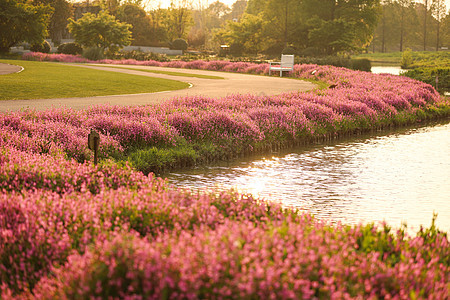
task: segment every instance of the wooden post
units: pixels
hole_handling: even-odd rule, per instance
[[[91,129],[91,131],[89,135],[88,136],[88,147],[89,149],[94,151],[94,164],[97,165],[98,161],[98,151],[100,143],[100,137],[98,133],[93,129]]]

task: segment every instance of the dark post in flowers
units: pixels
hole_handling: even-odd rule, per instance
[[[100,137],[98,132],[97,132],[93,129],[91,129],[91,131],[89,135],[88,136],[88,147],[89,149],[94,151],[94,164],[97,165],[98,159],[98,152],[100,141]]]

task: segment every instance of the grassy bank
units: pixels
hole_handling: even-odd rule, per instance
[[[402,56],[401,52],[391,52],[389,53],[365,53],[352,56],[352,58],[359,59],[369,59],[371,62],[373,66],[382,65],[389,65],[400,66],[401,62],[401,56]]]
[[[155,70],[141,69],[137,68],[123,67],[111,66],[109,67],[115,68],[132,70],[145,72],[149,73],[160,74],[175,76],[186,77],[191,77],[205,79],[225,79],[222,77],[218,76],[204,75],[200,74],[196,74],[180,72],[169,71]]]
[[[411,52],[412,62],[409,68],[418,68],[422,67],[439,68],[448,68],[450,64],[450,51],[415,51]],[[364,58],[369,59],[372,63],[372,65],[393,65],[400,66],[402,59],[402,52],[391,52],[389,53],[371,53],[361,54],[353,56],[353,58]]]
[[[178,81],[124,74],[89,69],[80,67],[31,61],[13,60],[8,60],[0,59],[0,63],[5,63],[22,66],[25,69],[19,73],[4,75],[0,76],[0,100],[33,99],[65,98],[76,97],[87,97],[108,95],[125,94],[147,93],[188,88],[189,84]]]

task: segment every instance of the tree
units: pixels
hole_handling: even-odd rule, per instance
[[[387,20],[387,6],[393,3],[389,0],[385,0],[383,1],[382,12],[382,17],[381,36],[381,51],[382,53],[386,52],[386,32],[387,24],[386,26]]]
[[[354,43],[355,37],[355,33],[352,29],[352,25],[343,19],[337,19],[326,21],[317,18],[310,21],[315,23],[314,28],[309,31],[309,38],[311,45],[317,49],[321,54],[332,55],[343,51],[347,51],[355,49]]]
[[[443,28],[441,35],[442,43],[445,45],[450,45],[450,10],[449,12],[442,21],[442,30]]]
[[[334,20],[338,20],[340,19],[346,23],[354,34],[352,44],[356,47],[362,49],[367,47],[370,43],[373,37],[373,33],[378,21],[378,19],[380,8],[380,0],[354,0],[350,1],[337,1],[335,6],[332,10],[332,15]]]
[[[229,15],[231,11],[231,10],[228,6],[223,3],[219,1],[216,1],[211,4],[210,4],[206,10],[206,27],[211,29],[214,28],[219,28],[225,24],[226,20]]]
[[[12,0],[0,0],[0,52],[4,53],[9,51],[9,48],[23,41],[33,44],[42,43],[48,33],[47,28],[52,9],[50,6],[38,5],[34,6],[22,1]]]
[[[151,46],[156,45],[160,42],[158,36],[153,28],[152,23],[151,16],[147,15],[147,14],[143,8],[135,4],[122,4],[116,11],[116,18],[120,21],[132,25],[131,31],[132,33],[132,45],[145,46]]]
[[[264,49],[263,48],[266,37],[263,31],[264,23],[263,19],[261,17],[248,14],[244,14],[240,22],[227,21],[227,27],[216,33],[216,38],[222,43],[226,43],[230,45],[230,48],[234,48],[238,45],[243,48],[243,52],[250,54],[257,54]]]
[[[116,16],[118,10],[121,5],[122,0],[101,0],[100,4],[101,4],[102,9],[103,9],[107,10],[110,14]]]
[[[300,27],[303,19],[298,12],[299,6],[295,4],[298,3],[294,0],[267,0],[262,13],[263,19],[267,20],[266,32],[271,39],[282,48],[286,47],[288,44],[292,44],[295,34],[295,29]]]
[[[229,19],[238,21],[243,15],[246,11],[248,2],[246,1],[248,0],[237,0],[237,1],[233,3],[230,14]]]
[[[176,2],[172,1],[170,6],[167,11],[166,20],[166,25],[168,33],[169,39],[173,40],[177,38],[185,38],[188,32],[189,27],[192,25],[192,19],[191,12],[190,8],[191,4],[188,0],[179,0]]]
[[[423,50],[426,51],[427,39],[427,19],[429,8],[429,0],[424,0],[424,9],[423,34]]]
[[[407,16],[407,9],[413,6],[412,0],[397,0],[400,12],[400,32],[399,49],[401,53],[403,51],[403,47],[405,35],[405,20]]]
[[[34,5],[41,4],[48,5],[53,8],[53,12],[51,16],[48,28],[49,36],[54,42],[59,43],[66,34],[67,27],[69,18],[73,17],[73,8],[72,4],[65,0],[33,0]]]
[[[440,50],[439,49],[440,39],[440,28],[441,22],[445,17],[446,13],[446,9],[445,2],[442,0],[433,0],[432,5],[432,12],[436,20],[436,51]]]
[[[103,53],[107,48],[109,53],[114,53],[124,46],[131,44],[131,34],[130,29],[131,25],[117,21],[114,16],[109,15],[105,10],[97,15],[86,13],[83,17],[76,21],[72,19],[69,20],[69,30],[74,37],[76,42],[81,45],[87,47],[97,47],[103,50]]]

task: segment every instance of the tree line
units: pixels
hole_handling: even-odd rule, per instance
[[[109,45],[167,46],[177,39],[186,39],[191,47],[201,50],[216,50],[221,45],[228,45],[233,55],[254,55],[259,54],[278,55],[282,52],[290,52],[306,56],[333,55],[340,53],[370,51],[402,51],[407,48],[429,50],[433,49],[437,50],[450,44],[450,15],[447,11],[444,0],[422,0],[418,2],[408,0],[238,0],[230,7],[218,1],[208,4],[202,0],[173,0],[168,8],[155,7],[149,8],[150,0],[87,0],[75,4],[66,0],[0,0],[0,51],[4,51],[22,41],[34,43],[50,38],[57,43],[68,36],[68,29],[72,30],[72,35],[82,35],[80,29],[93,22],[96,18],[112,27],[106,27],[110,34],[98,34],[96,45],[107,48],[106,41],[102,44],[99,40],[111,39],[112,32],[116,32],[116,42]],[[89,35],[89,30],[82,34]],[[122,32],[119,38],[118,32]]]
[[[435,50],[437,51],[443,47],[450,47],[450,12],[447,12],[444,0],[423,0],[419,3],[412,0],[384,0],[380,16],[380,20],[374,34],[374,38],[369,48],[374,52],[382,52],[403,51],[407,48],[415,50]]]

